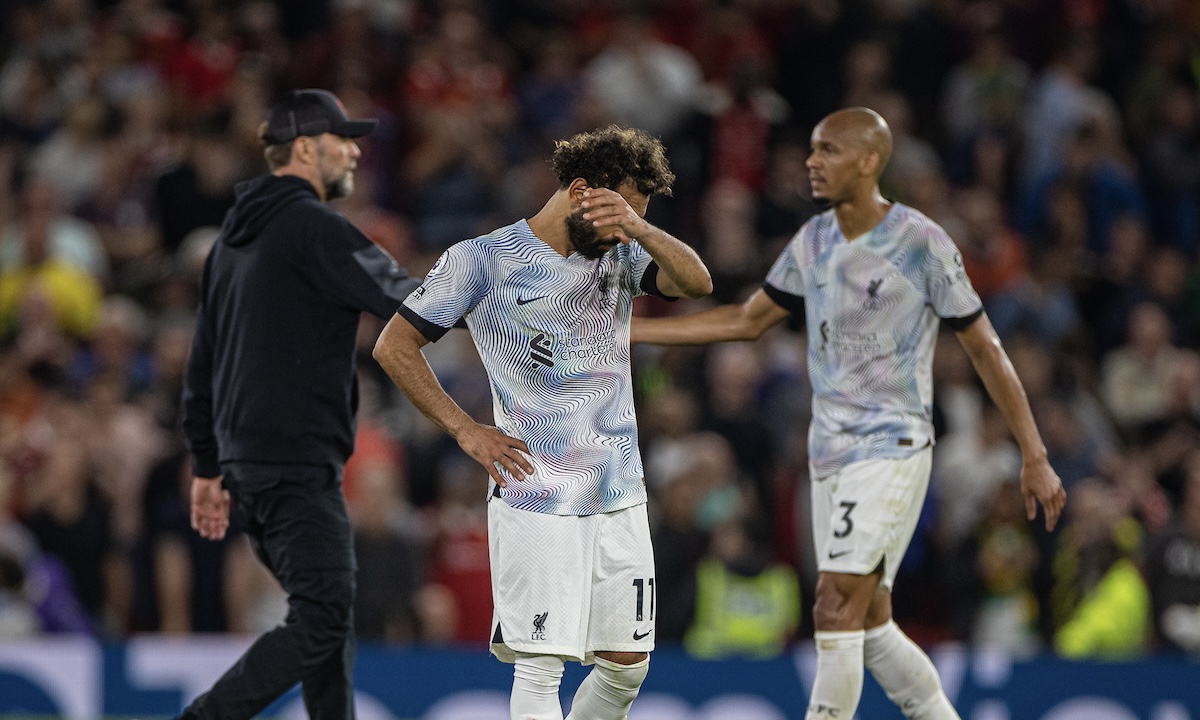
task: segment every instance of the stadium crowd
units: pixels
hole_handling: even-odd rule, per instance
[[[554,139],[611,122],[643,128],[664,139],[678,179],[673,196],[651,202],[649,219],[699,248],[716,281],[715,302],[737,301],[759,284],[786,241],[813,212],[804,164],[812,123],[838,106],[868,105],[888,119],[897,142],[883,183],[889,196],[925,212],[949,231],[1029,394],[1053,464],[1069,490],[1066,520],[1053,535],[1025,520],[1017,449],[954,338],[940,343],[935,365],[937,443],[931,497],[894,591],[896,620],[918,641],[961,640],[1019,652],[1113,659],[1155,651],[1200,652],[1200,8],[1185,0],[591,0],[10,0],[0,14],[0,638],[69,631],[118,638],[141,632],[255,632],[281,621],[285,600],[236,532],[220,544],[202,540],[188,527],[188,464],[179,433],[180,392],[199,274],[238,181],[266,171],[256,133],[271,99],[294,86],[334,90],[354,117],[379,117],[341,211],[417,276],[450,244],[534,213],[556,185],[546,161]],[[807,524],[805,328],[796,322],[752,344],[634,349],[641,433],[656,547],[659,637],[701,656],[771,655],[807,634],[814,571]],[[368,317],[361,326],[359,433],[344,485],[357,536],[359,637],[401,644],[485,643],[491,617],[483,471],[401,397],[369,355],[381,325]],[[427,352],[449,392],[479,420],[491,416],[489,384],[466,332],[451,332]],[[694,312],[712,301],[641,301],[642,314]]]

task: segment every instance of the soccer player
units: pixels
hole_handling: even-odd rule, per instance
[[[819,572],[814,609],[818,666],[806,720],[851,720],[861,697],[864,661],[890,698],[913,720],[958,719],[927,656],[891,620],[891,589],[898,567],[915,528],[928,485],[933,441],[931,364],[939,321],[953,328],[1022,449],[1023,463],[1020,480],[1030,520],[1041,502],[1048,530],[1054,527],[1066,499],[1062,484],[1050,465],[1022,387],[964,271],[961,256],[943,229],[920,212],[882,197],[877,183],[893,149],[890,129],[875,111],[854,107],[828,115],[813,129],[808,167],[814,197],[833,205],[802,226],[770,271],[763,287],[740,305],[726,305],[688,316],[633,321],[632,341],[668,344],[693,344],[754,339],[792,313],[802,314],[809,329],[808,364],[814,396],[809,442],[814,542]]]
[[[669,193],[673,179],[661,143],[642,131],[610,127],[558,142],[551,161],[561,186],[535,216],[450,247],[388,324],[377,342],[374,356],[419,409],[451,435],[489,474],[489,542],[494,607],[492,653],[515,666],[510,709],[513,720],[562,719],[558,692],[565,659],[596,664],[573,698],[570,720],[623,720],[645,678],[654,641],[655,577],[629,367],[629,329],[633,295],[702,296],[711,292],[711,277],[701,260],[687,245],[643,220],[650,196]],[[441,388],[419,348],[437,339],[464,317],[491,380],[495,428],[472,420]]]

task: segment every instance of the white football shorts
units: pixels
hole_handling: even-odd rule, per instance
[[[514,662],[515,652],[554,655],[590,664],[596,651],[649,652],[654,648],[655,570],[646,506],[642,504],[610,513],[587,516],[562,516],[515,509],[493,495],[488,507],[488,536],[494,609],[491,652],[504,662]]]
[[[913,536],[926,495],[931,472],[932,448],[928,447],[907,458],[868,460],[851,463],[831,476],[811,481],[813,538],[819,571],[861,575],[866,575],[881,570],[881,584],[890,591],[902,559]]]

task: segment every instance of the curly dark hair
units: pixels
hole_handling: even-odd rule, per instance
[[[671,186],[675,179],[667,161],[663,144],[656,138],[642,130],[611,125],[605,128],[578,134],[569,139],[556,141],[551,163],[562,187],[566,188],[575,178],[583,178],[590,186],[615,190],[628,179],[645,196],[672,194]]]

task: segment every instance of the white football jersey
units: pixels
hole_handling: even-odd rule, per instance
[[[865,459],[906,457],[932,443],[932,360],[940,318],[969,320],[980,313],[983,307],[964,270],[960,253],[942,228],[919,211],[895,202],[880,225],[849,243],[842,234],[832,209],[813,217],[795,235],[768,274],[765,291],[780,305],[796,311],[803,305],[808,332],[808,366],[813,389],[813,409],[809,437],[810,461],[818,477],[826,477],[849,463]]]
[[[647,502],[633,400],[629,345],[632,297],[644,293],[643,284],[655,292],[657,266],[638,243],[618,244],[600,259],[592,260],[576,253],[565,258],[532,233],[526,221],[522,220],[487,235],[457,243],[444,253],[422,283],[405,301],[399,312],[433,341],[464,317],[488,373],[493,397],[494,423],[505,433],[526,442],[536,471],[522,482],[511,479],[499,494],[508,504],[519,509],[561,515],[587,515],[610,512]]]

